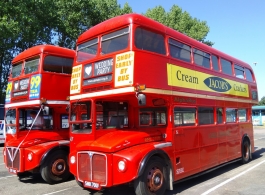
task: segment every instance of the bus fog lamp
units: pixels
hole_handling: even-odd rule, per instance
[[[76,160],[75,156],[71,156],[70,159],[70,161],[73,165],[76,161]]]

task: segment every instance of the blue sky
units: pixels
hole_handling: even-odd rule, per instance
[[[146,12],[149,8],[151,9],[159,5],[160,5],[168,12],[174,4],[182,8],[182,11],[187,11],[193,18],[197,18],[201,21],[206,21],[210,29],[206,39],[214,42],[213,47],[219,50],[243,61],[251,65],[254,71],[258,85],[259,100],[265,95],[265,0],[223,0],[219,1],[215,0],[165,0],[161,1],[149,0],[116,0],[122,7],[127,1],[132,8],[133,12],[141,14]],[[257,63],[255,67],[254,63]]]

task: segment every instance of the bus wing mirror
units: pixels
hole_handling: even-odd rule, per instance
[[[144,94],[140,93],[137,95],[138,103],[138,105],[141,106],[145,106],[146,104],[146,96]]]
[[[49,107],[48,106],[44,106],[43,109],[43,115],[49,115]]]

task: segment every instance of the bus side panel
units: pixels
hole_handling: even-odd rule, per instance
[[[175,167],[174,178],[175,180],[180,179],[193,174],[197,173],[200,169],[200,159],[199,154],[200,156],[199,141],[199,132],[197,128],[193,127],[184,128],[182,127],[177,127],[173,129],[174,139],[174,147],[175,155],[174,153],[175,159],[173,165]]]
[[[241,138],[239,132],[239,125],[236,123],[230,123],[232,124],[227,124],[226,128],[227,132],[227,161],[232,160],[241,156]]]
[[[198,127],[200,134],[199,138],[200,146],[200,162],[201,170],[205,170],[213,166],[219,165],[218,164],[218,145],[218,134],[216,126],[210,125],[211,126],[205,125],[204,126],[200,126]]]

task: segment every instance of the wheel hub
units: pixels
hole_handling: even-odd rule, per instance
[[[66,166],[66,162],[62,159],[58,159],[53,163],[52,168],[52,172],[53,174],[58,176],[59,175],[63,174],[65,172]]]
[[[149,173],[148,178],[147,177],[148,181],[147,184],[150,191],[153,192],[154,192],[160,189],[163,184],[163,174],[160,169],[159,169],[155,167],[156,168],[151,169]]]

